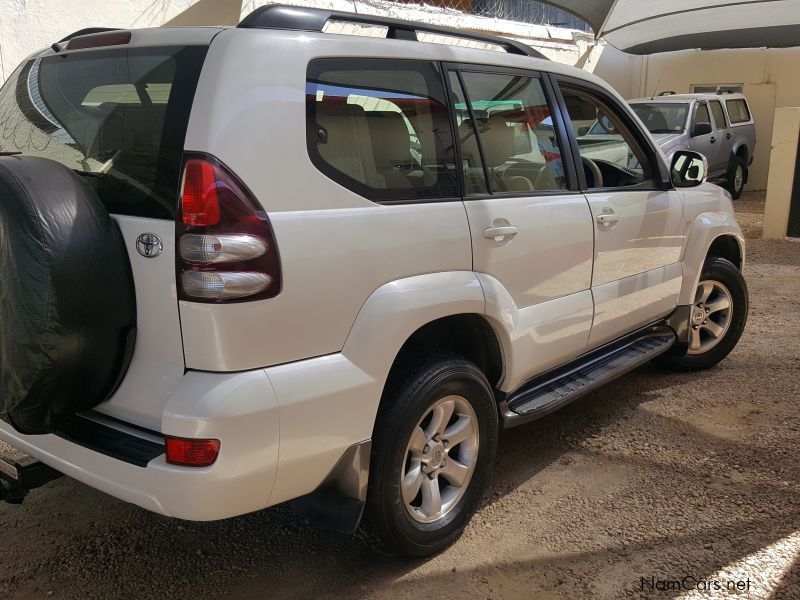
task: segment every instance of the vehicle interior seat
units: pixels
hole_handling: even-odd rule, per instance
[[[415,187],[410,175],[418,165],[411,158],[411,140],[408,127],[402,114],[394,111],[369,111],[365,112],[377,172],[384,180],[387,187],[391,189]],[[417,167],[416,174],[418,180],[421,172]],[[424,181],[418,181],[421,186]]]
[[[319,128],[318,151],[323,160],[341,172],[359,182],[372,187],[381,188],[385,185],[383,178],[378,174],[365,112],[361,105],[336,102],[321,102],[316,105],[316,120]]]
[[[515,154],[514,128],[508,126],[507,121],[500,115],[493,115],[484,121],[479,129],[481,142],[487,166],[493,187],[499,191],[506,191],[529,192],[535,189],[532,180],[524,175],[507,174],[504,168]]]

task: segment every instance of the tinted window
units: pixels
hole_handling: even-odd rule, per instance
[[[309,153],[315,165],[330,178],[357,193],[372,200],[382,201],[453,197],[458,195],[450,119],[440,74],[435,63],[371,59],[320,59],[310,63],[306,90],[307,106],[307,140]]]
[[[181,160],[190,111],[206,47],[120,48],[61,54],[24,63],[9,79],[0,92],[0,145],[3,151],[15,151],[58,161],[84,176],[111,213],[161,218],[174,218],[176,212]]]
[[[462,156],[469,157],[471,145],[470,139],[476,129],[479,138],[492,192],[529,192],[566,189],[567,185],[560,147],[555,131],[549,106],[539,79],[521,76],[464,72],[462,75],[471,110],[462,102],[456,101],[455,109],[459,120],[459,137],[462,141]]]
[[[689,105],[685,103],[637,103],[631,105],[634,111],[650,132],[655,134],[678,133],[682,133],[685,129],[688,115]],[[599,124],[591,132],[602,133],[602,129]]]
[[[743,99],[734,99],[732,100],[727,100],[726,105],[731,123],[741,123],[750,121],[751,117],[747,104]]]
[[[718,101],[711,101],[709,104],[714,120],[715,126],[718,130],[727,128],[727,123],[724,114],[721,103]]]
[[[649,180],[651,171],[647,159],[623,117],[612,104],[599,96],[582,90],[561,89],[578,145],[588,188],[612,188],[633,186]]]
[[[449,76],[456,116],[457,134],[460,145],[461,157],[465,191],[465,195],[483,194],[488,193],[488,188],[476,131],[471,120],[470,112],[457,73],[450,71]]]
[[[700,123],[706,123],[711,124],[711,120],[708,108],[705,103],[701,103],[697,105],[695,113],[695,117],[692,125],[696,125]]]

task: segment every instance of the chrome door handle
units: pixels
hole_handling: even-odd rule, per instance
[[[599,224],[604,225],[608,225],[616,223],[619,221],[619,217],[613,214],[604,213],[597,216],[595,221]]]
[[[484,229],[483,234],[484,237],[490,239],[496,239],[506,237],[511,237],[515,235],[519,232],[519,228],[515,226],[498,226]]]

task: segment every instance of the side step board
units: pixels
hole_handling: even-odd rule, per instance
[[[676,342],[675,332],[667,325],[655,325],[639,331],[632,335],[590,352],[567,364],[533,379],[516,391],[500,400],[500,411],[503,427],[508,428],[540,418],[638,367],[670,349]]]

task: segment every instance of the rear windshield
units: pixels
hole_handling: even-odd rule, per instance
[[[651,133],[656,134],[683,133],[686,125],[689,107],[689,103],[636,103],[631,105],[634,111]]]
[[[2,152],[39,156],[60,162],[85,177],[112,214],[171,219],[175,217],[182,154],[191,106],[207,46],[170,46],[141,48],[115,48],[64,54],[28,61],[16,70],[0,90],[0,148]]]

